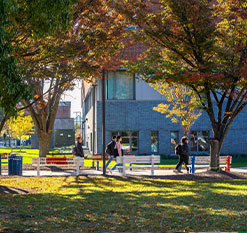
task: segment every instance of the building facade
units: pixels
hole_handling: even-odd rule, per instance
[[[52,149],[56,147],[59,148],[59,147],[68,146],[74,145],[75,141],[74,123],[74,119],[72,118],[71,117],[71,103],[67,101],[64,101],[59,103],[53,130],[51,138],[50,147]],[[31,148],[35,149],[39,149],[39,144],[37,135],[33,134],[31,137]]]
[[[154,154],[169,155],[174,154],[175,145],[183,135],[181,130],[178,124],[172,123],[170,119],[165,117],[165,115],[153,110],[152,108],[165,101],[164,97],[146,83],[138,79],[124,71],[118,71],[114,72],[107,72],[106,87],[106,101],[105,105],[106,111],[106,143],[111,140],[112,135],[121,135],[123,139],[122,143],[125,151],[128,152],[142,155],[149,154]],[[95,145],[94,149],[95,153],[102,153],[102,106],[101,93],[102,81],[98,80],[95,90],[95,102],[93,96],[94,90],[93,86],[86,87],[82,93],[86,94],[82,97],[83,121],[83,134],[84,144],[88,147],[90,151],[93,151],[93,128],[95,128]],[[245,147],[247,140],[247,133],[246,108],[239,115],[232,124],[227,136],[221,152],[224,154],[247,154]],[[211,125],[208,116],[204,112],[192,127],[190,134],[190,149],[192,153],[209,154],[209,138],[212,137]],[[95,122],[93,122],[93,106],[95,106]]]

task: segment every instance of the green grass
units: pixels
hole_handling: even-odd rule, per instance
[[[49,231],[60,232],[109,232],[113,231],[118,232],[146,232],[191,231],[196,232],[201,231],[205,232],[222,231],[246,231],[247,187],[247,180],[213,181],[172,181],[166,180],[107,178],[99,177],[90,178],[80,177],[42,178],[35,177],[31,178],[16,178],[0,180],[0,185],[5,185],[38,190],[37,193],[25,195],[17,194],[12,195],[4,194],[0,195],[0,231],[37,232]]]
[[[232,159],[232,163],[231,167],[235,168],[240,167],[247,167],[247,157],[243,157],[241,158],[234,158]]]
[[[31,149],[25,148],[21,150],[23,151],[19,152],[19,149],[14,149],[12,150],[8,148],[0,148],[0,153],[5,153],[16,152],[23,156],[23,164],[31,164],[32,162],[32,158],[38,157],[39,155],[39,150],[35,149]],[[5,162],[8,160],[6,159],[7,160],[2,160]]]

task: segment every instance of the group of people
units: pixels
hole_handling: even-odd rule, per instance
[[[121,143],[122,139],[122,137],[120,136],[113,136],[111,142],[108,143],[106,149],[106,154],[108,154],[109,158],[106,164],[106,168],[108,168],[109,164],[113,161],[116,161],[116,157],[118,156],[122,156],[123,155],[123,151]],[[74,150],[73,154],[74,154],[79,157],[84,157],[84,154],[82,146],[82,139],[81,137],[77,137],[76,141],[77,141],[75,148],[74,146]],[[117,168],[117,166],[119,166],[122,164],[115,164],[109,171],[111,172]],[[121,172],[121,169],[120,170]]]
[[[184,164],[188,174],[189,172],[188,164],[189,160],[189,152],[188,143],[189,141],[187,136],[185,136],[181,138],[181,142],[175,147],[175,152],[179,157],[179,161],[176,166],[174,170],[175,173],[182,173],[181,169],[182,167],[183,162]],[[109,158],[106,164],[107,169],[109,165],[112,161],[116,161],[116,157],[119,156],[123,156],[123,151],[121,143],[123,137],[119,136],[115,136],[115,134],[112,138],[111,142],[108,143],[106,147],[106,154],[108,154]],[[83,138],[79,137],[77,139],[77,143],[75,149],[75,155],[80,157],[84,157],[84,154],[82,146],[82,139]],[[111,172],[117,168],[117,166],[118,166],[122,165],[116,163],[109,171]],[[121,171],[121,167],[119,170]]]
[[[107,169],[109,165],[112,161],[116,161],[116,157],[119,156],[123,156],[123,151],[121,143],[122,139],[122,137],[120,136],[115,136],[115,134],[112,138],[111,142],[108,143],[106,147],[106,154],[108,154],[109,158],[109,159],[106,164],[106,169]],[[112,170],[115,170],[117,166],[119,166],[122,164],[117,164],[117,163],[108,171],[112,172]],[[121,169],[120,170],[121,172]]]

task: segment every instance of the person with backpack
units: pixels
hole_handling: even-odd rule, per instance
[[[114,150],[114,157],[121,156],[123,156],[123,151],[121,143],[122,139],[122,138],[121,136],[117,136],[117,139],[116,144]],[[116,169],[117,165],[118,166],[123,164],[115,164],[110,170],[111,174],[112,172],[112,171]],[[123,170],[120,168],[119,171],[120,172]]]
[[[74,152],[76,156],[80,157],[84,157],[84,152],[82,146],[82,138],[81,137],[77,137],[77,142],[75,147],[75,151]]]
[[[111,161],[115,160],[114,151],[116,144],[117,137],[115,135],[111,138],[113,139],[107,144],[105,152],[109,155],[109,159],[107,163],[106,164],[106,168],[108,167],[111,162]]]
[[[189,168],[187,167],[189,159],[189,153],[188,142],[188,138],[189,137],[185,136],[181,138],[181,143],[176,146],[175,148],[175,152],[179,157],[179,161],[174,171],[176,173],[182,173],[181,168],[181,167],[184,162],[187,173],[189,173]]]

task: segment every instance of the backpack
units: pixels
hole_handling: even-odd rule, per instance
[[[177,144],[175,148],[175,154],[177,155],[181,155],[183,151],[182,150],[182,145],[181,144]]]
[[[115,152],[111,150],[111,146],[113,142],[114,141],[112,141],[108,143],[106,147],[105,152],[110,155],[113,155],[114,153]]]
[[[77,154],[77,147],[76,146],[72,148],[72,154],[75,155]]]

